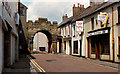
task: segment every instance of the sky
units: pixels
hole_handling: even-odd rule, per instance
[[[68,17],[72,16],[72,10],[73,4],[76,4],[76,7],[78,3],[82,4],[86,7],[90,6],[89,5],[89,0],[20,0],[22,3],[28,7],[27,14],[27,22],[28,20],[32,20],[34,21],[39,19],[37,18],[48,18],[48,21],[57,21],[59,24],[62,20],[62,16],[66,14],[68,15]]]

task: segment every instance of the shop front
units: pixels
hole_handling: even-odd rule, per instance
[[[88,46],[88,57],[90,58],[102,60],[110,60],[110,36],[109,29],[105,29],[103,30],[99,30],[91,32],[88,33],[89,38],[88,36],[88,43],[89,41]]]

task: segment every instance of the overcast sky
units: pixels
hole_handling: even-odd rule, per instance
[[[68,14],[69,17],[72,16],[72,10],[73,4],[76,4],[77,7],[77,3],[84,4],[86,8],[88,5],[89,7],[89,0],[22,0],[20,1],[28,7],[27,13],[28,11],[27,16],[27,20],[33,20],[33,21],[38,19],[39,17],[44,18],[48,18],[49,21],[58,21],[59,24],[62,20],[62,16],[65,14]]]

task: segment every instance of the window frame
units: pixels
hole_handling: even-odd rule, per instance
[[[20,15],[23,16],[24,16],[24,7],[20,7]],[[23,10],[21,10],[21,9],[22,9]],[[22,11],[22,14],[21,12]]]
[[[118,6],[118,23],[120,23],[120,6]]]
[[[91,20],[91,29],[94,30],[95,22],[94,21],[94,17],[92,17]]]

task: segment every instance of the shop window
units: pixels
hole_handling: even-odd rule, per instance
[[[107,36],[103,36],[101,39],[101,54],[109,55],[110,53],[110,48],[109,44],[110,46],[109,41],[109,35],[105,35]]]
[[[95,39],[93,38],[91,38],[91,54],[95,54]]]
[[[74,41],[74,54],[78,54],[78,41]]]
[[[91,25],[93,31],[94,28],[94,18],[95,17],[91,18]]]
[[[120,23],[120,5],[118,8],[118,23]]]

